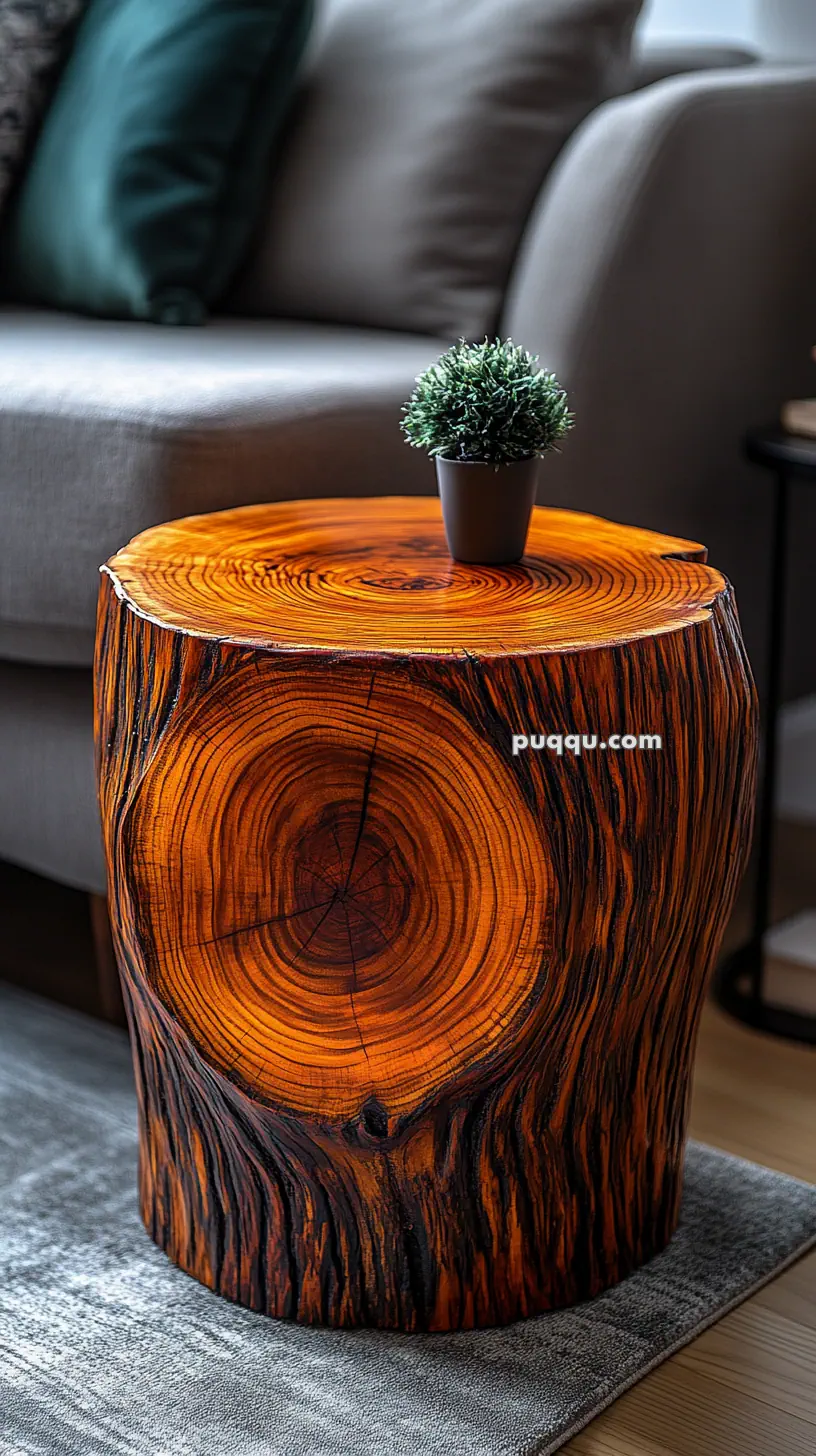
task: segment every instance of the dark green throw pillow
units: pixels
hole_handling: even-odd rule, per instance
[[[285,115],[312,18],[312,0],[93,0],[78,31],[72,55],[42,129],[26,178],[10,211],[0,241],[0,291],[7,297],[102,315],[177,323],[201,323],[209,305],[222,294],[241,260],[263,199],[271,154]]]

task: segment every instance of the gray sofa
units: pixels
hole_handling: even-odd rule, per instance
[[[606,102],[577,127],[535,202],[504,298],[500,329],[539,354],[569,388],[579,423],[564,450],[543,472],[541,498],[703,540],[736,586],[750,650],[762,669],[770,492],[740,460],[740,439],[748,426],[774,416],[783,398],[815,390],[810,354],[816,330],[816,71],[741,66],[688,72],[706,57],[645,56],[630,93]],[[132,534],[162,519],[246,502],[313,495],[429,492],[435,488],[430,463],[401,442],[397,415],[415,376],[447,342],[439,337],[319,322],[218,317],[202,330],[176,330],[5,308],[0,320],[0,857],[93,892],[104,890],[92,766],[92,657],[98,565]],[[800,653],[797,688],[814,665]]]

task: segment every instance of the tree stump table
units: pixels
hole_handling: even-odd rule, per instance
[[[437,500],[389,498],[286,503],[191,518],[146,531],[103,567],[97,653],[98,774],[116,947],[130,1021],[140,1102],[140,1203],[147,1230],[178,1266],[252,1310],[307,1322],[436,1331],[504,1323],[596,1294],[664,1247],[678,1221],[690,1073],[702,998],[747,855],[754,795],[757,708],[730,587],[697,545],[569,512],[536,509],[524,563],[510,568],[463,567],[448,558]],[[513,748],[514,735],[597,735],[598,747],[578,753]],[[612,752],[609,734],[660,734],[661,750]]]

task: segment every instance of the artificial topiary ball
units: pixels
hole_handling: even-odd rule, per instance
[[[409,444],[436,456],[459,461],[503,464],[539,456],[554,448],[573,423],[566,394],[553,374],[540,370],[539,359],[509,340],[485,341],[479,344],[459,341],[418,377],[413,394],[404,408],[401,427]]]

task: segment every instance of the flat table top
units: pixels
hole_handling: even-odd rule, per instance
[[[794,435],[778,427],[770,427],[747,436],[746,452],[751,462],[771,468],[782,469],[787,473],[795,475],[803,481],[816,481],[816,438]]]
[[[268,649],[411,655],[544,653],[606,646],[680,629],[708,618],[713,600],[727,588],[724,576],[706,564],[706,551],[700,544],[570,511],[535,508],[524,561],[507,567],[463,565],[449,558],[438,500],[434,497],[380,497],[282,502],[187,518],[144,531],[104,566],[119,596],[141,615],[178,632]]]

